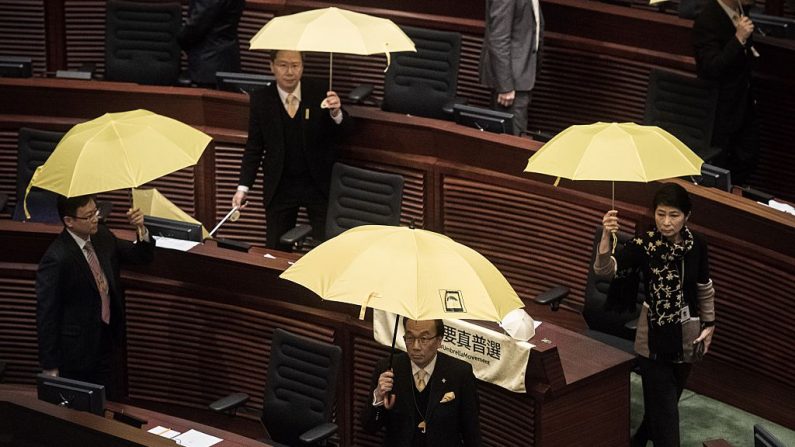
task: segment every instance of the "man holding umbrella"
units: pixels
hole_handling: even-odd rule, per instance
[[[135,243],[118,239],[103,225],[99,225],[99,211],[92,195],[69,198],[58,196],[58,211],[65,228],[52,243],[40,261],[36,277],[37,323],[40,363],[46,374],[104,385],[109,399],[120,398],[112,370],[113,359],[123,345],[124,329],[124,300],[120,274],[120,263],[149,263],[153,256],[154,246],[144,226],[141,210],[130,210],[127,214],[131,224],[136,227],[140,240]]]
[[[372,381],[373,401],[365,407],[361,421],[367,431],[374,432],[386,426],[385,446],[480,446],[479,405],[475,379],[471,365],[442,353],[438,353],[444,333],[443,320],[411,320],[403,318],[407,352],[394,356],[391,367],[387,358],[379,362],[374,372]]]
[[[290,247],[280,246],[279,237],[295,225],[299,206],[306,206],[315,239],[323,241],[331,168],[336,159],[334,144],[350,124],[350,119],[341,108],[341,100],[335,92],[326,90],[322,84],[303,79],[303,56],[299,51],[275,50],[271,53],[271,69],[276,80],[275,84],[251,93],[250,106],[249,135],[242,161],[238,190],[232,200],[233,207],[242,207],[248,193],[256,178],[257,171],[262,165],[264,175],[263,196],[267,225],[266,243],[268,247],[289,250]]]

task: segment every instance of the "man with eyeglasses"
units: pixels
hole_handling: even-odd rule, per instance
[[[137,231],[138,239],[135,243],[116,238],[110,230],[99,222],[100,213],[92,195],[69,198],[59,196],[57,206],[64,228],[51,244],[40,261],[36,277],[37,319],[40,364],[46,374],[105,385],[109,400],[120,397],[112,372],[113,359],[124,339],[124,299],[120,276],[120,263],[142,264],[150,262],[153,256],[154,246],[144,226],[143,213],[138,209],[127,211],[127,217]]]
[[[260,165],[263,170],[263,186],[262,199],[266,214],[266,246],[288,251],[291,247],[280,244],[280,237],[295,226],[298,209],[302,206],[306,208],[315,240],[325,240],[325,222],[327,210],[331,169],[337,157],[335,145],[343,133],[349,130],[351,119],[341,108],[341,100],[335,92],[327,91],[325,83],[302,78],[303,72],[303,54],[295,51],[277,50],[271,52],[271,67],[276,82],[272,85],[253,91],[250,96],[249,134],[242,160],[238,188],[232,200],[233,207],[244,207],[251,187],[255,181]]]
[[[444,333],[443,320],[411,320],[403,318],[407,352],[395,355],[390,370],[387,357],[377,364],[372,380],[373,398],[362,412],[362,424],[366,430],[373,433],[385,426],[384,446],[390,447],[417,446],[437,447],[446,446],[481,446],[479,424],[479,403],[473,371],[470,364],[438,352]]]

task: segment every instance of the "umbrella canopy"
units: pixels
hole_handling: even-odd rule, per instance
[[[104,192],[124,188],[136,187],[167,174],[197,163],[211,137],[179,121],[140,109],[127,112],[109,113],[90,121],[76,125],[64,136],[46,162],[35,171],[28,189],[33,186],[49,190],[68,197]]]
[[[136,189],[132,189],[133,208],[140,208],[144,215],[197,224],[201,224],[200,222],[182,210],[163,195],[156,188],[146,189]],[[202,224],[203,239],[209,237],[209,234]]]
[[[390,20],[367,15],[333,7],[276,17],[270,20],[250,41],[250,49],[274,49],[304,51],[315,51],[365,55],[403,51],[415,51],[414,43],[401,29]]]
[[[683,143],[665,130],[655,126],[643,126],[632,123],[604,123],[601,122],[589,125],[574,125],[564,130],[548,142],[530,158],[524,171],[541,173],[574,180],[592,180],[635,181],[644,182],[687,175],[698,175],[703,161]]]
[[[512,310],[523,307],[523,303],[497,268],[477,252],[443,235],[425,230],[388,226],[369,225],[353,228],[315,248],[282,273],[281,277],[309,288],[324,299],[362,306],[361,318],[366,307],[388,311],[416,320],[439,319],[469,319],[499,321]]]

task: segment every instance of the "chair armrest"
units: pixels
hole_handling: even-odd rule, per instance
[[[636,331],[637,329],[638,319],[636,318],[634,319],[629,321],[625,323],[624,327],[632,331]]]
[[[323,423],[308,430],[299,436],[300,441],[305,444],[315,444],[329,437],[337,432],[338,428],[337,424],[326,422],[328,423]]]
[[[358,104],[363,103],[371,94],[375,87],[371,84],[362,84],[355,87],[348,95],[348,99],[352,101],[354,104]]]
[[[468,103],[466,98],[456,96],[452,99],[443,105],[442,110],[448,115],[452,116],[454,113],[454,105],[464,105]]]
[[[249,400],[249,396],[245,393],[234,393],[209,404],[210,409],[216,412],[234,412],[238,408],[243,405]]]
[[[568,287],[558,285],[542,293],[534,298],[534,301],[539,304],[549,304],[553,311],[557,311],[562,300],[568,295],[570,291]]]
[[[295,227],[282,235],[279,241],[283,244],[293,246],[295,243],[304,239],[311,233],[312,229],[311,225],[304,224],[300,224]]]

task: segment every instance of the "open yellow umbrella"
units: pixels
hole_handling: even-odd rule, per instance
[[[530,158],[524,171],[557,176],[556,185],[561,177],[573,180],[608,180],[613,182],[613,196],[611,200],[614,202],[614,181],[646,182],[689,175],[699,175],[703,160],[677,138],[663,129],[656,126],[645,126],[632,123],[607,123],[600,122],[590,125],[573,125],[561,132],[549,141]]]
[[[197,224],[201,224],[200,222],[182,210],[163,195],[156,188],[146,189],[140,189],[136,188],[132,190],[133,208],[140,208],[144,215]],[[209,234],[202,224],[202,234],[204,239],[209,238]]]
[[[320,245],[305,255],[279,277],[304,285],[324,299],[361,305],[360,319],[367,307],[384,310],[413,319],[469,319],[499,321],[512,310],[523,307],[523,303],[499,270],[478,252],[443,235],[425,230],[390,226],[368,225],[354,228]]]
[[[75,125],[62,139],[46,162],[35,171],[27,190],[35,186],[69,197],[103,192],[139,186],[167,174],[197,163],[211,138],[202,132],[176,120],[140,109],[126,112],[108,113],[90,121]]]
[[[250,49],[265,49],[330,52],[329,81],[330,89],[332,73],[331,62],[333,53],[368,55],[386,53],[388,67],[391,52],[416,51],[413,41],[395,24],[390,20],[334,7],[330,7],[272,18],[250,41]]]

